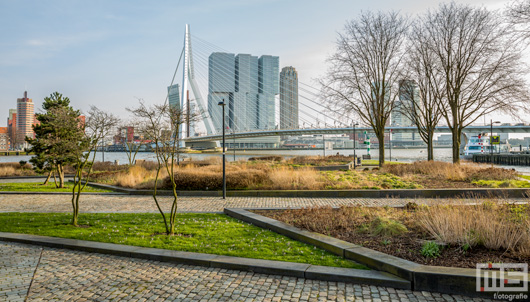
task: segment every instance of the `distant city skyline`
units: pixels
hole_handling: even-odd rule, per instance
[[[299,122],[298,85],[298,74],[296,70],[293,66],[289,66],[282,68],[280,75],[280,122],[279,120],[280,129],[295,129],[299,127]]]
[[[262,55],[259,57],[248,54],[239,54],[216,52],[209,55],[208,66],[208,110],[215,128],[219,133],[222,116],[222,110],[218,104],[224,101],[226,105],[225,112],[226,119],[225,123],[229,128],[240,132],[250,130],[275,128],[276,123],[275,96],[279,94],[279,56]]]
[[[234,53],[277,54],[281,58],[280,66],[297,66],[301,82],[308,83],[324,75],[327,68],[326,59],[333,51],[338,32],[342,31],[346,21],[357,17],[361,10],[396,10],[411,16],[436,7],[440,1],[374,1],[366,3],[347,1],[233,1],[229,2],[207,1],[180,2],[170,1],[145,2],[141,1],[16,1],[0,0],[0,96],[0,127],[5,126],[10,109],[16,107],[13,103],[26,89],[32,97],[36,108],[40,108],[44,98],[57,90],[72,99],[72,106],[86,112],[91,104],[124,117],[129,115],[125,108],[135,106],[140,98],[151,104],[164,102],[183,44],[184,24],[190,24],[194,35]],[[492,1],[469,0],[460,2],[500,9],[510,1]],[[179,74],[175,83],[179,83]]]

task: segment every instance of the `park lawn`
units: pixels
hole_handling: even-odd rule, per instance
[[[83,214],[79,216],[79,227],[70,226],[71,215],[60,213],[0,213],[0,232],[6,232],[30,234],[111,243],[156,248],[202,253],[282,261],[305,263],[319,265],[351,268],[366,269],[366,267],[310,245],[299,242],[278,234],[232,218],[223,214],[197,214],[187,213],[177,214],[176,236],[169,236],[162,234],[165,230],[160,214],[147,213],[131,214],[113,213]]]
[[[377,159],[373,159],[371,160],[361,160],[362,165],[375,166],[373,165],[378,166],[379,164],[379,160]],[[385,164],[406,164],[403,162],[395,161],[391,161],[387,160],[386,159]]]
[[[65,188],[56,188],[53,181],[46,185],[42,185],[42,182],[28,183],[0,183],[0,191],[21,192],[72,192],[73,182],[65,182]],[[99,192],[103,193],[108,192],[114,192],[109,190],[92,187],[87,185],[83,191],[84,192]]]
[[[519,175],[519,177],[529,180],[530,180],[530,175]]]
[[[482,187],[497,188],[530,188],[530,182],[522,180],[477,180],[470,183],[475,184]]]

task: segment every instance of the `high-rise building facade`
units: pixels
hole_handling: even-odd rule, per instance
[[[283,67],[280,76],[280,129],[295,129],[299,128],[298,92],[298,75],[296,70],[293,66]]]
[[[17,101],[16,127],[16,148],[24,148],[28,146],[24,139],[27,137],[34,138],[33,126],[35,122],[34,107],[32,100],[27,97],[27,91],[25,91],[23,98],[18,98]]]
[[[413,101],[419,101],[419,91],[416,82],[413,80],[401,80],[399,83],[399,97],[395,104],[393,111],[391,112],[390,125],[396,127],[408,127],[414,125],[413,121],[406,115],[402,112],[406,109],[411,107]],[[402,133],[398,132],[392,134],[392,140],[399,141],[412,141],[417,140],[419,136],[415,133]]]
[[[208,110],[215,128],[218,133],[221,129],[222,108],[217,104],[224,100],[226,105],[225,110],[225,122],[228,127],[236,131],[243,131],[275,128],[275,98],[279,91],[279,57],[263,55],[259,58],[248,54],[240,54],[236,55],[228,53],[212,53],[209,58],[209,79]]]
[[[9,138],[10,148],[11,149],[15,147],[16,137],[16,122],[17,110],[15,109],[9,109],[9,113],[7,125],[8,125],[8,134]]]
[[[8,131],[8,127],[0,127],[0,151],[5,151],[9,150],[10,146],[10,141]]]
[[[168,100],[169,106],[171,106],[174,108],[179,108],[180,106],[180,97],[179,84],[173,84],[175,85],[168,86]]]

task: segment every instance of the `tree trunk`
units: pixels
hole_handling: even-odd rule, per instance
[[[433,133],[431,132],[432,133],[428,133],[427,142],[427,159],[428,161],[432,161],[434,160],[433,147]]]
[[[44,181],[43,185],[47,185],[52,175],[53,171],[52,169],[51,171],[49,171],[48,175],[45,181]]]
[[[64,188],[64,167],[62,165],[58,165],[57,167],[59,179],[59,188]]]
[[[453,163],[458,164],[460,163],[460,149],[461,139],[460,134],[461,136],[461,131],[462,130],[457,127],[456,127],[452,129],[452,141],[453,145],[452,148]]]
[[[382,167],[385,162],[385,147],[384,134],[384,130],[380,131],[381,134],[377,135],[377,136],[379,143],[379,167]]]

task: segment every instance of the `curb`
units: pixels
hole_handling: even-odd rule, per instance
[[[228,215],[235,218],[278,233],[299,241],[313,245],[345,258],[361,263],[373,269],[397,276],[411,282],[412,290],[417,291],[428,291],[452,294],[459,294],[487,298],[492,298],[492,293],[477,292],[477,273],[476,269],[432,266],[423,265],[347,242],[339,239],[317,233],[306,231],[273,219],[256,214],[243,209],[231,209],[225,208],[224,212]],[[488,278],[492,285],[503,281],[495,274],[488,275],[481,271],[478,278]],[[530,274],[525,280],[530,285]],[[519,280],[523,281],[522,276],[519,276]]]
[[[505,189],[501,188],[473,188],[471,189],[407,189],[385,190],[334,190],[330,191],[318,190],[237,190],[227,191],[227,196],[233,197],[303,197],[346,198],[463,198],[486,197],[527,198],[530,196],[530,188]],[[109,185],[89,182],[89,185],[98,188],[106,189],[131,195],[152,195],[152,190],[142,190],[130,189]],[[177,191],[178,196],[222,197],[222,191]],[[172,191],[168,190],[157,190],[159,196],[172,196]]]
[[[126,257],[152,260],[166,262],[226,269],[250,271],[257,273],[280,275],[326,281],[335,281],[392,287],[402,289],[411,289],[411,282],[384,272],[334,267],[319,266],[308,264],[248,258],[237,257],[179,251],[123,245],[71,239],[22,234],[0,232],[0,241],[23,243],[57,248],[61,248],[121,256]]]
[[[71,197],[72,193],[70,192],[45,192],[15,191],[0,191],[0,195],[70,195]],[[117,192],[82,192],[82,195],[114,195],[123,196],[127,194],[125,194]]]

